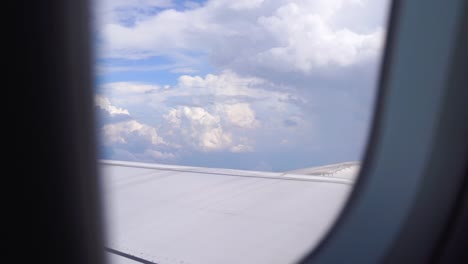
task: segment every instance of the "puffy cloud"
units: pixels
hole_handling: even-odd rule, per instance
[[[141,123],[135,120],[128,121],[111,124],[107,124],[103,126],[103,129],[105,144],[109,145],[115,143],[125,144],[129,144],[133,141],[143,141],[150,145],[165,144],[164,140],[158,135],[155,128]]]
[[[270,16],[263,16],[258,19],[258,23],[272,36],[279,45],[270,48],[257,54],[254,58],[255,62],[265,67],[273,67],[281,71],[291,71],[298,70],[307,74],[317,68],[322,68],[332,66],[348,66],[372,58],[376,58],[380,49],[383,35],[381,28],[371,33],[363,34],[355,32],[347,28],[337,29],[333,29],[326,16],[310,12],[310,10],[305,10],[295,3],[290,3],[277,9],[274,15]]]
[[[172,130],[171,134],[175,134],[175,138],[183,139],[185,144],[191,146],[197,150],[202,151],[216,151],[225,150],[235,152],[243,152],[252,151],[253,147],[248,145],[246,137],[240,137],[234,133],[233,125],[245,128],[251,128],[253,123],[255,123],[254,114],[248,105],[244,104],[237,105],[218,105],[211,114],[206,109],[199,107],[191,107],[185,106],[172,109],[164,116],[168,123],[172,125]],[[236,109],[241,109],[237,113]]]
[[[240,76],[232,71],[224,71],[219,74],[208,74],[204,76],[196,75],[182,75],[178,77],[176,85],[159,85],[135,82],[113,82],[104,84],[99,86],[99,92],[113,98],[113,102],[119,102],[122,106],[127,103],[123,101],[130,101],[130,103],[142,103],[142,99],[149,99],[154,101],[161,102],[174,97],[181,97],[194,98],[194,102],[202,97],[211,98],[216,97],[217,102],[223,98],[234,97],[244,97],[257,98],[272,97],[285,99],[288,95],[283,92],[279,92],[274,89],[270,89],[274,84],[268,82],[260,78],[244,76]]]
[[[105,111],[107,111],[110,116],[123,115],[130,115],[127,109],[120,108],[112,105],[108,98],[104,97],[105,96],[96,95],[95,98],[95,102],[96,106],[100,108]]]
[[[101,125],[104,123],[109,123],[127,121],[131,119],[130,114],[128,110],[124,108],[118,107],[112,104],[108,98],[102,95],[95,95],[95,108],[99,123]]]
[[[163,162],[176,159],[177,157],[173,150],[174,146],[170,146],[160,135],[155,127],[139,122],[132,118],[128,110],[123,108],[118,107],[111,104],[109,99],[100,95],[95,95],[95,103],[97,107],[101,112],[100,117],[100,125],[99,132],[104,150],[110,151],[111,154],[107,153],[106,158],[129,160],[134,161]],[[124,94],[127,92],[137,92],[144,93],[147,89],[134,89],[130,87],[130,89],[117,89]],[[117,87],[127,87],[129,86],[119,84]],[[137,88],[146,86],[137,85]]]
[[[271,88],[274,84],[262,79],[253,77],[242,77],[230,71],[225,71],[219,74],[208,74],[204,76],[196,76],[184,75],[179,78],[177,84],[173,86],[161,85],[149,85],[142,83],[122,82],[110,83],[100,86],[101,91],[111,96],[112,101],[123,105],[135,114],[130,121],[107,124],[103,127],[103,136],[108,147],[130,149],[134,149],[140,153],[145,153],[145,149],[160,151],[163,144],[166,154],[171,153],[176,157],[183,155],[182,151],[216,152],[223,151],[236,153],[256,151],[260,134],[264,143],[268,145],[271,138],[279,137],[278,133],[283,129],[292,137],[295,133],[283,121],[287,119],[293,119],[302,125],[297,125],[297,129],[303,129],[308,126],[308,121],[301,119],[297,104],[300,100],[289,94],[287,88]],[[146,151],[148,157],[158,157]],[[151,146],[160,143],[156,149]],[[289,141],[296,142],[295,138]],[[142,148],[137,150],[136,146]]]
[[[245,103],[239,103],[235,104],[227,104],[219,106],[220,110],[225,114],[227,121],[236,126],[243,128],[254,128],[258,123],[256,120],[255,114],[249,104]]]
[[[356,23],[345,26],[341,21],[346,17],[371,16],[370,3],[366,1],[345,0],[287,1],[280,0],[270,1],[226,1],[209,1],[203,6],[193,9],[180,11],[173,9],[166,9],[149,16],[130,25],[116,21],[103,24],[101,34],[105,51],[104,56],[136,59],[154,56],[171,56],[197,54],[205,54],[215,66],[237,70],[245,68],[250,69],[258,67],[273,72],[299,72],[307,74],[335,67],[345,67],[371,59],[376,59],[382,44],[383,30],[379,22],[368,28]],[[351,16],[347,11],[351,6],[354,10]]]
[[[280,93],[274,91],[274,89],[269,89],[273,84],[269,83],[261,78],[241,76],[231,71],[225,71],[220,74],[208,74],[204,77],[198,76],[183,75],[179,77],[177,88],[188,90],[192,96],[204,94],[216,95],[217,97],[226,96],[234,96],[261,97],[265,97],[265,92],[269,92],[268,96],[280,96]]]
[[[129,109],[137,115],[141,112],[148,114],[159,115],[164,114],[175,105],[184,106],[195,106],[207,109],[215,106],[219,108],[216,112],[225,112],[224,118],[239,126],[248,127],[254,127],[255,111],[251,106],[254,101],[256,108],[275,108],[279,111],[292,100],[300,100],[290,93],[287,87],[278,86],[260,78],[240,76],[230,71],[225,71],[219,74],[209,74],[205,76],[193,75],[183,75],[178,78],[177,85],[149,85],[140,83],[124,82],[107,83],[99,87],[99,92],[111,97],[112,101]]]
[[[124,120],[115,120],[108,117],[104,118],[101,133],[103,145],[113,153],[113,157],[135,160],[146,160],[160,162],[169,159],[177,159],[187,151],[214,152],[224,151],[236,153],[243,152],[251,152],[255,150],[255,134],[262,124],[257,118],[256,110],[252,108],[251,103],[262,102],[256,107],[259,111],[263,110],[277,104],[282,100],[287,100],[288,96],[285,92],[273,92],[269,94],[263,88],[271,84],[259,78],[241,77],[231,72],[227,71],[218,75],[214,74],[209,74],[203,77],[184,75],[180,77],[177,84],[173,86],[161,86],[142,83],[122,82],[109,83],[101,85],[100,92],[110,96],[111,100],[130,109],[136,115],[130,116],[129,110],[111,104],[109,98],[98,95],[96,103],[99,107],[103,107],[112,113],[125,113],[129,117]],[[143,118],[138,113],[143,113]]]

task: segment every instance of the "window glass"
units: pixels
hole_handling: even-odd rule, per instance
[[[318,177],[341,178],[348,180],[350,187],[358,172],[372,117],[377,75],[385,39],[385,25],[388,8],[388,0],[218,0],[206,1],[158,0],[94,0],[94,26],[96,54],[96,87],[95,100],[98,119],[99,159],[157,164],[159,170],[183,171],[192,170],[184,166],[257,171],[261,177],[279,177],[285,173],[298,181],[269,191],[283,197],[297,196],[307,183],[298,179],[314,179]],[[241,197],[235,202],[208,208],[226,213],[243,211],[263,198],[261,208],[269,208],[265,213],[248,218],[283,219],[282,203],[266,195],[260,197],[246,195],[245,202]],[[184,188],[188,181],[194,189],[186,192],[192,200],[202,192],[209,193],[219,187],[221,179],[202,185],[208,178],[186,178],[181,178],[177,188]],[[334,187],[316,187],[297,199],[321,199],[339,197],[340,205],[348,191],[335,191]],[[104,171],[105,175],[151,175],[151,168],[117,170],[108,164]],[[107,191],[128,184],[148,183],[152,178],[136,178],[117,183],[104,183]],[[254,190],[264,188],[248,182],[217,191],[226,194],[233,190]],[[179,201],[168,193],[167,204],[156,199],[152,205],[161,206],[170,214],[169,203]],[[271,229],[263,229],[256,225],[243,229],[263,234],[266,241]],[[335,204],[324,210],[334,217],[339,206]],[[251,263],[272,263],[263,254]],[[304,225],[321,215],[312,215],[295,225]],[[125,196],[112,198],[115,203],[129,203]],[[300,248],[305,251],[312,243],[305,237]],[[190,255],[187,248],[181,245],[180,256]],[[111,213],[109,218],[128,217],[123,213]],[[209,243],[201,238],[186,245]],[[326,232],[325,225],[319,224],[317,234]],[[175,248],[160,246],[170,255]],[[219,232],[207,230],[207,236],[217,234],[225,239]],[[176,188],[169,183],[162,192]],[[220,218],[202,218],[217,223]],[[248,243],[241,236],[237,244]],[[236,172],[217,171],[221,174],[236,174]],[[323,222],[332,223],[333,218],[325,218]],[[163,264],[162,255],[154,257]],[[219,198],[214,194],[209,195],[214,201]],[[153,188],[165,186],[163,181]],[[187,219],[184,225],[195,224]],[[200,264],[209,259],[200,257]],[[267,205],[269,200],[279,206]],[[211,175],[213,170],[203,170]],[[305,209],[298,204],[297,210]]]

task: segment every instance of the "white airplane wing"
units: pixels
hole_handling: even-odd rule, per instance
[[[344,163],[283,173],[263,172],[162,165],[116,161],[100,161],[104,199],[104,208],[106,212],[108,257],[111,263],[172,263],[176,264],[244,263],[267,264],[295,262],[318,242],[334,221],[352,187],[354,176],[359,168],[359,163]]]

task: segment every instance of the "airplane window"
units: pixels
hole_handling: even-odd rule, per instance
[[[248,1],[212,0],[94,0],[95,102],[98,120],[99,154],[107,217],[109,262],[116,263],[287,263],[295,262],[318,242],[333,222],[348,194],[358,173],[372,119],[377,76],[385,38],[388,0],[252,0]]]

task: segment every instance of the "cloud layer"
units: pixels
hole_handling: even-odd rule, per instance
[[[99,0],[96,8],[98,63],[97,67],[101,69],[96,104],[101,116],[100,134],[102,138],[103,157],[109,158],[220,167],[219,162],[194,162],[215,155],[245,155],[256,161],[255,165],[227,164],[233,168],[270,168],[275,170],[289,169],[287,162],[277,160],[278,153],[293,153],[304,167],[329,162],[358,159],[363,149],[371,113],[374,82],[383,42],[386,1],[326,0],[271,0],[184,2],[175,2],[167,0]],[[307,164],[304,154],[311,156]]]
[[[270,90],[272,85],[263,80],[256,78],[241,77],[227,70],[219,75],[193,76],[184,75],[179,77],[177,85],[161,87],[129,82],[108,83],[100,87],[100,92],[96,97],[96,107],[109,114],[101,118],[103,123],[100,132],[103,144],[116,150],[119,155],[126,150],[148,149],[154,151],[164,150],[172,155],[153,156],[154,160],[173,159],[187,151],[202,152],[217,152],[224,151],[238,153],[255,151],[260,143],[257,139],[261,134],[278,137],[276,141],[287,142],[295,142],[286,131],[300,126],[304,128],[308,127],[309,121],[301,120],[300,113],[291,94]],[[129,118],[117,120],[109,118],[116,115],[122,115]],[[278,133],[285,122],[289,122],[284,128],[283,133]],[[125,107],[113,105],[111,100],[117,104]],[[131,153],[126,153],[127,160]],[[265,118],[257,118],[258,114]],[[134,156],[131,160],[138,160]]]
[[[102,44],[102,55],[106,57],[138,59],[156,56],[168,56],[175,59],[186,58],[188,65],[201,54],[207,55],[211,63],[217,67],[248,68],[260,68],[271,71],[312,73],[327,68],[348,66],[374,58],[379,54],[382,43],[383,31],[381,23],[366,28],[358,24],[340,25],[339,20],[343,17],[358,16],[366,12],[367,1],[318,0],[314,1],[287,1],[275,0],[273,1],[208,1],[201,7],[189,10],[165,9],[153,15],[135,14],[134,23],[124,23],[118,18],[111,18],[104,23],[100,29]],[[350,15],[348,9],[362,6],[360,12]]]

